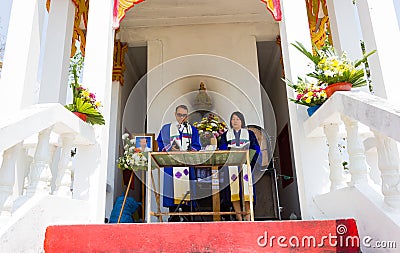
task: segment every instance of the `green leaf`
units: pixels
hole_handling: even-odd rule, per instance
[[[87,119],[86,122],[88,122],[90,124],[95,125],[93,124],[103,125],[106,123],[105,122],[104,118],[100,112],[95,108],[93,106],[90,102],[86,102],[84,99],[80,98],[76,98],[76,106],[75,111],[78,112],[82,113],[87,115]]]
[[[302,43],[296,41],[295,43],[291,43],[291,45],[292,45],[302,53],[308,58],[315,64],[317,65],[320,60],[320,57],[318,53],[317,56],[314,56],[312,52],[310,52],[306,49]]]

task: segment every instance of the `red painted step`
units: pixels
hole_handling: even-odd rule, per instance
[[[273,221],[251,222],[221,222],[175,223],[131,224],[78,225],[51,226],[47,228],[45,237],[44,248],[46,253],[77,252],[166,252],[359,252],[358,233],[355,220],[351,219],[341,220],[301,221]]]

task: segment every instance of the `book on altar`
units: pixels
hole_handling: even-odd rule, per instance
[[[169,147],[168,151],[172,151],[172,148],[176,149],[181,150],[181,145],[180,141],[179,141],[175,139],[174,139],[171,144],[170,149]]]

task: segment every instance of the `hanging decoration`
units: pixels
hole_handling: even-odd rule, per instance
[[[271,13],[272,14],[275,21],[281,21],[282,17],[280,2],[280,0],[260,0],[265,3],[266,3],[267,7],[267,8]]]
[[[113,67],[112,80],[114,81],[118,81],[122,86],[124,83],[124,73],[126,68],[125,61],[125,55],[128,50],[128,46],[127,43],[123,43],[119,40],[114,41],[114,50]]]
[[[327,7],[326,0],[306,0],[307,12],[312,43],[316,45],[320,49],[325,43],[326,39],[328,39],[330,44],[332,44],[332,41],[330,29],[330,25]]]
[[[127,11],[132,8],[133,8],[135,4],[138,4],[144,1],[145,0],[114,0],[114,11],[113,9],[114,17],[114,26],[113,24],[114,29],[120,28],[119,27],[120,23],[125,16]]]

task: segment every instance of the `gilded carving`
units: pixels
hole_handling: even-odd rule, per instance
[[[116,40],[114,44],[114,50],[113,67],[112,80],[115,81],[119,81],[122,86],[124,83],[124,73],[126,68],[125,61],[125,55],[128,50],[128,46],[127,43],[123,43],[119,41],[121,40]]]
[[[330,25],[327,7],[326,0],[306,0],[307,12],[309,24],[311,40],[317,47],[317,48],[321,48],[324,44],[328,36],[329,43],[332,44],[332,40],[330,30]]]

